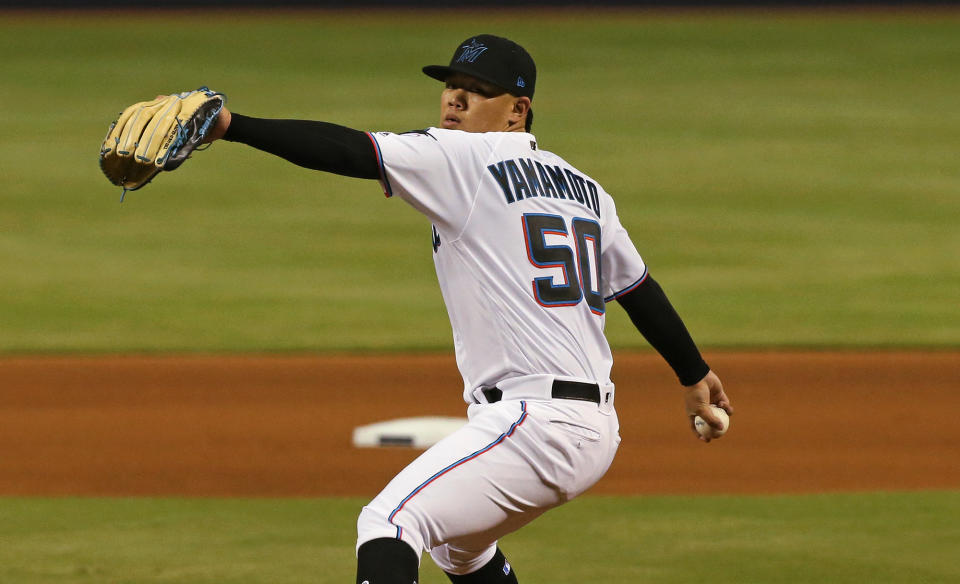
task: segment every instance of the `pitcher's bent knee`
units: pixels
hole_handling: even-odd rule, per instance
[[[356,549],[366,542],[382,538],[392,538],[401,540],[411,546],[419,557],[424,548],[422,536],[417,526],[398,522],[396,517],[392,523],[387,512],[382,511],[376,506],[375,501],[361,509],[357,523],[357,538]]]
[[[497,548],[496,541],[484,549],[478,550],[464,550],[450,544],[438,546],[429,551],[435,564],[447,574],[456,575],[461,575],[473,573],[485,566],[495,555]]]

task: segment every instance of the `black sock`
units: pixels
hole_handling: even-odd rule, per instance
[[[366,542],[359,547],[358,551],[357,584],[417,584],[419,557],[408,544],[400,540],[392,538],[381,538]]]
[[[498,547],[494,556],[488,563],[478,570],[472,573],[464,575],[460,575],[446,574],[453,584],[519,584],[514,571]]]

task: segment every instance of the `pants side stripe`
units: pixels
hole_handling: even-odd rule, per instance
[[[416,488],[406,497],[401,502],[389,515],[388,519],[392,524],[396,515],[402,510],[406,503],[430,484],[445,474],[465,463],[476,458],[500,444],[513,435],[515,431],[525,420],[527,416],[526,401],[521,401],[521,408],[522,412],[519,418],[510,427],[507,432],[500,435],[496,440],[479,450],[453,463],[432,476]],[[401,532],[398,525],[398,539]]]

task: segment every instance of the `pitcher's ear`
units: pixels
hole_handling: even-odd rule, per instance
[[[514,105],[513,112],[520,115],[524,115],[530,110],[531,106],[531,101],[529,97],[524,96],[516,98]]]

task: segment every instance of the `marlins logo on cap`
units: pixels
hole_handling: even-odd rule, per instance
[[[459,55],[456,60],[457,63],[474,63],[481,54],[488,49],[488,47],[480,43],[475,39],[472,39],[470,43],[462,46],[463,51]]]

